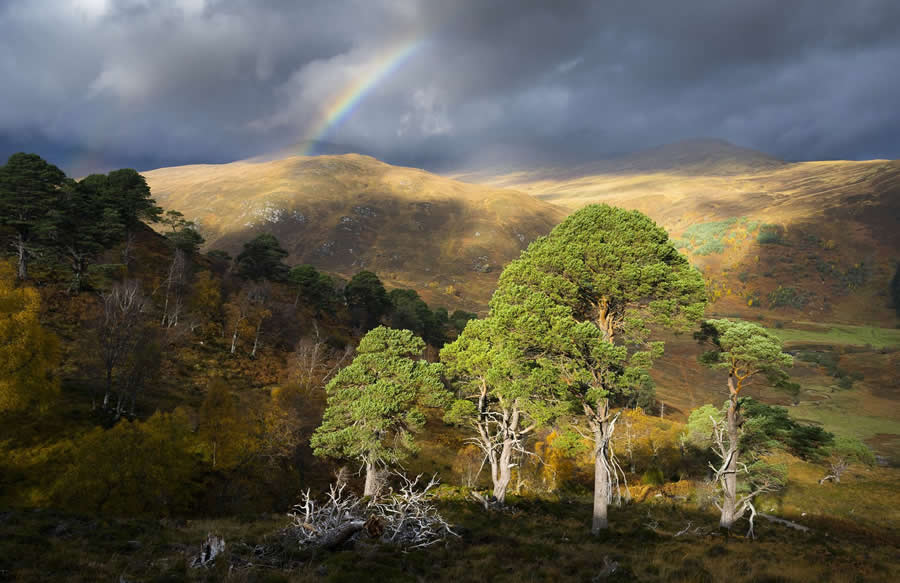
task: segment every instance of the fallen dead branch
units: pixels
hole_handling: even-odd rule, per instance
[[[420,488],[421,474],[412,480],[401,474],[396,474],[401,483],[397,491],[392,490],[380,498],[372,499],[366,504],[342,484],[331,486],[325,500],[321,503],[315,502],[309,490],[302,494],[302,500],[289,515],[293,519],[289,534],[298,541],[301,548],[316,548],[331,549],[353,540],[364,532],[372,539],[380,540],[409,549],[432,545],[450,536],[458,536],[441,516],[431,502],[433,489],[438,483],[436,476]]]
[[[800,524],[791,521],[767,514],[762,513],[758,513],[758,517],[759,516],[773,522],[804,532],[811,532],[810,528]]]

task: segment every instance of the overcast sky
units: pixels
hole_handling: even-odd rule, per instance
[[[0,0],[0,156],[21,150],[35,151],[75,174],[124,165],[143,169],[195,162],[220,162],[247,157],[304,140],[351,85],[367,78],[394,51],[413,46],[406,59],[375,83],[343,121],[328,129],[323,140],[389,161],[437,170],[510,160],[532,163],[590,160],[692,137],[717,137],[792,160],[900,158],[900,0],[321,0]]]

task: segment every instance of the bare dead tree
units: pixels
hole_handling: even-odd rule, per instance
[[[443,540],[448,536],[457,536],[449,524],[440,515],[432,502],[433,494],[432,489],[439,484],[436,475],[432,476],[428,483],[419,488],[421,473],[411,480],[401,473],[395,473],[401,482],[399,490],[395,492],[391,491],[383,500],[374,500],[370,507],[384,524],[383,540],[409,549],[426,547]]]
[[[225,551],[225,542],[224,538],[208,533],[207,539],[201,544],[201,552],[193,558],[190,565],[192,568],[207,567],[213,564],[216,558]]]
[[[301,503],[295,506],[289,515],[292,519],[293,535],[297,538],[301,548],[314,546],[328,549],[341,544],[364,528],[366,521],[364,517],[365,509],[358,497],[347,489],[346,483],[331,485],[325,501],[317,505],[309,489],[301,495]]]
[[[313,320],[313,334],[302,338],[298,343],[291,358],[294,370],[293,377],[301,386],[308,390],[325,384],[353,355],[353,347],[349,345],[342,351],[334,349],[322,338],[317,322]]]
[[[830,473],[829,473],[818,481],[819,485],[823,484],[827,481],[832,481],[835,483],[840,483],[842,474],[850,467],[850,460],[844,457],[835,457],[829,462]]]
[[[187,259],[186,254],[183,250],[176,248],[164,283],[165,291],[161,322],[161,326],[167,328],[176,327],[183,307],[185,280],[187,270]]]
[[[108,408],[109,399],[113,391],[113,379],[114,373],[134,351],[141,337],[141,328],[146,299],[141,290],[140,283],[134,280],[129,280],[122,283],[116,283],[109,292],[101,294],[102,313],[99,321],[98,332],[101,359],[105,370],[105,391],[102,406]]]

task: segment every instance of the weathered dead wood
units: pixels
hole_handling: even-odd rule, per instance
[[[213,563],[218,556],[225,551],[225,543],[224,539],[209,532],[207,539],[201,546],[201,550],[200,554],[194,557],[191,562],[191,568],[205,567]]]
[[[383,497],[362,500],[347,490],[345,484],[332,485],[324,503],[318,505],[311,496],[309,490],[302,495],[302,501],[289,516],[293,517],[293,526],[290,530],[291,538],[296,538],[302,548],[315,548],[332,549],[350,540],[363,530],[372,538],[395,544],[407,549],[425,547],[436,543],[450,536],[458,536],[439,514],[436,507],[431,503],[432,490],[438,483],[435,476],[420,489],[421,474],[412,480],[398,473],[401,485],[398,491],[391,490]]]
[[[770,521],[804,532],[811,532],[810,528],[800,524],[791,521],[767,514],[763,513],[757,513],[757,515]]]

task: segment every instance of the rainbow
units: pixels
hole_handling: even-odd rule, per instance
[[[423,45],[423,41],[417,38],[404,43],[386,52],[370,66],[369,70],[344,88],[331,105],[323,110],[317,121],[306,134],[303,140],[304,146],[303,155],[311,155],[317,141],[322,140],[331,129],[339,125],[350,116],[359,104],[379,82],[401,67]]]

